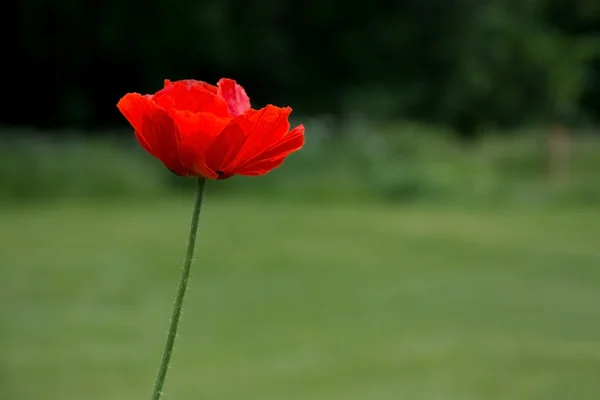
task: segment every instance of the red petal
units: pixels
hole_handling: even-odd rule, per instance
[[[240,150],[246,141],[246,134],[237,121],[232,121],[216,139],[209,148],[206,154],[206,163],[211,169],[221,174],[229,172],[229,166],[238,155]]]
[[[186,145],[191,145],[201,149],[204,154],[206,151],[228,124],[230,120],[225,118],[220,118],[211,113],[202,112],[198,113],[174,110],[171,113],[179,128],[181,142]]]
[[[235,118],[208,149],[207,158],[208,165],[216,171],[229,172],[248,160],[257,156],[278,142],[289,130],[289,124],[287,118],[292,108],[281,108],[270,105],[260,110],[250,110],[244,114]]]
[[[258,111],[251,110],[242,116],[238,117],[240,125],[246,134],[247,139],[244,145],[240,150],[238,156],[228,167],[228,169],[234,169],[238,166],[258,156],[276,144],[288,133],[290,126],[288,119],[292,109],[288,107],[284,108],[269,105]]]
[[[175,83],[179,82],[180,83],[184,83],[188,85],[199,85],[213,93],[217,94],[218,90],[219,89],[215,86],[205,82],[191,79],[186,79],[184,80],[176,81]],[[171,81],[165,78],[164,83],[164,88],[174,85],[174,82]]]
[[[173,109],[195,112],[208,112],[224,118],[229,116],[227,104],[224,99],[216,94],[213,90],[214,86],[208,84],[203,82],[191,80],[182,80],[173,82],[165,81],[165,87],[153,96],[153,100],[165,109]]]
[[[239,175],[248,176],[257,176],[264,175],[274,169],[280,167],[286,157],[283,157],[278,159],[272,160],[265,160],[258,163],[251,168],[245,168],[238,171],[236,169],[235,174]]]
[[[209,178],[216,179],[218,175],[210,168],[206,164],[205,158],[208,149],[228,123],[228,119],[219,118],[212,114],[208,113],[192,113],[188,111],[175,111],[176,120],[179,127],[181,140],[180,147],[181,160],[182,164],[188,168],[191,175],[201,175]]]
[[[230,115],[236,117],[248,111],[251,107],[249,98],[241,85],[237,84],[235,80],[223,78],[218,83],[218,94],[224,98],[227,104]]]
[[[202,152],[192,146],[180,145],[179,149],[182,162],[185,166],[187,176],[202,176],[209,179],[216,179],[219,177],[217,173],[207,166],[206,161]]]
[[[304,125],[299,125],[287,134],[283,140],[265,152],[246,163],[240,166],[233,171],[235,174],[246,175],[261,175],[271,170],[280,166],[288,155],[300,149],[304,144]]]
[[[183,173],[178,150],[179,134],[178,128],[176,124],[166,111],[159,106],[150,99],[137,93],[128,93],[117,104],[118,108],[135,130],[138,141],[142,147],[155,157],[162,161],[164,165],[178,175]]]

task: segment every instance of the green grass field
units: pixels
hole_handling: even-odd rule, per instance
[[[533,210],[475,211],[410,207],[297,204],[208,198],[202,216],[198,251],[173,362],[165,387],[165,399],[324,400],[368,399],[449,400],[598,400],[600,393],[600,210]],[[0,206],[0,400],[126,400],[149,399],[164,341],[183,254],[192,199],[140,202]]]

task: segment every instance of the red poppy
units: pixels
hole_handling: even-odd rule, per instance
[[[221,79],[216,86],[195,80],[165,81],[164,88],[153,95],[143,95],[136,93],[127,93],[116,105],[135,130],[135,136],[141,146],[177,175],[186,176],[200,176],[212,179],[224,179],[236,175],[258,176],[280,166],[288,155],[300,149],[304,143],[304,127],[300,125],[291,130],[288,118],[292,110],[289,106],[282,108],[270,105],[255,111],[251,108],[249,99],[244,89],[232,79]]]

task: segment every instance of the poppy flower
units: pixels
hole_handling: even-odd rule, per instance
[[[136,93],[127,93],[116,106],[133,127],[137,141],[144,149],[177,175],[203,177],[210,179],[225,179],[235,175],[258,176],[280,166],[288,155],[300,149],[304,143],[304,127],[300,125],[291,130],[288,118],[292,111],[290,107],[267,106],[257,110],[251,108],[249,98],[243,88],[232,79],[221,79],[216,86],[196,80],[164,81],[164,88],[153,95],[143,95]]]

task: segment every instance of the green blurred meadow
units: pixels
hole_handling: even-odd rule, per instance
[[[600,145],[582,134],[573,141],[563,173],[557,179],[549,171],[543,133],[495,139],[491,134],[477,148],[464,148],[438,134],[431,136],[415,127],[394,127],[393,140],[384,130],[339,142],[313,133],[320,129],[315,125],[306,147],[269,176],[210,183],[201,222],[197,253],[176,349],[165,387],[165,399],[290,399],[532,400],[597,399],[600,392],[600,196]],[[184,250],[193,193],[193,181],[171,176],[130,141],[69,140],[59,143],[23,139],[24,135],[0,147],[0,398],[8,400],[124,400],[149,398],[162,350]]]

